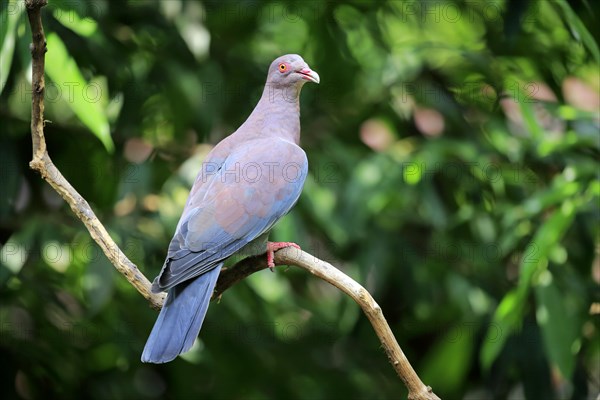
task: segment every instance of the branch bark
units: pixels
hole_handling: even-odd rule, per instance
[[[71,185],[53,163],[47,151],[44,133],[44,103],[45,83],[44,72],[45,64],[46,42],[41,19],[41,8],[47,5],[47,0],[25,0],[29,21],[31,26],[33,42],[31,46],[32,62],[32,115],[31,128],[33,151],[33,156],[30,167],[38,172],[67,203],[76,216],[81,220],[94,240],[115,267],[155,309],[161,309],[166,294],[152,294],[150,282],[126,256],[112,239],[87,202]],[[300,250],[290,247],[275,252],[275,263],[280,264],[297,266],[326,281],[341,290],[358,303],[370,321],[395,371],[407,387],[409,400],[440,400],[429,387],[423,384],[402,351],[384,317],[381,309],[366,289],[348,276],[330,264]],[[252,257],[241,261],[231,268],[222,270],[213,295],[213,299],[220,297],[225,290],[253,273],[266,268],[265,257]]]
[[[439,400],[438,396],[433,392],[431,387],[425,385],[419,378],[397,342],[386,320],[380,307],[366,289],[354,280],[332,265],[308,253],[293,247],[287,247],[275,252],[275,264],[295,266],[306,270],[315,276],[326,281],[348,295],[360,306],[372,325],[375,332],[378,336],[392,366],[409,391],[408,400]],[[219,296],[230,287],[253,273],[267,268],[264,256],[256,256],[240,261],[233,267],[221,273],[213,295],[213,299]]]
[[[33,42],[30,47],[32,56],[32,116],[31,127],[33,150],[33,156],[30,167],[38,172],[67,203],[75,214],[84,224],[91,236],[118,271],[150,302],[151,306],[157,309],[161,307],[164,300],[165,294],[155,294],[150,291],[150,282],[126,256],[112,239],[87,202],[69,183],[53,163],[47,151],[44,133],[44,104],[45,82],[44,72],[45,64],[46,42],[41,19],[41,8],[47,4],[47,0],[26,0],[25,3],[32,32]]]

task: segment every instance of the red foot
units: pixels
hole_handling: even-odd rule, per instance
[[[288,247],[294,247],[300,250],[300,246],[294,243],[290,242],[267,242],[267,265],[272,272],[275,266],[274,259],[274,252],[280,249]]]

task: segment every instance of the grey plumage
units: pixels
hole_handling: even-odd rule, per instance
[[[297,54],[278,57],[270,66],[266,85],[260,100],[252,113],[240,128],[216,145],[206,158],[191,191],[169,248],[165,262],[152,287],[153,292],[168,290],[168,296],[142,353],[142,362],[166,363],[191,347],[202,325],[219,272],[225,261],[235,255],[261,254],[267,250],[266,244],[268,233],[276,222],[291,209],[298,199],[308,172],[306,153],[299,147],[300,126],[298,97],[303,84],[308,81],[319,82],[319,77]],[[244,173],[250,167],[252,176]]]

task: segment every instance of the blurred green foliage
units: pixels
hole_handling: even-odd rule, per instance
[[[366,286],[379,302],[405,352],[425,382],[445,399],[594,399],[600,388],[599,110],[598,2],[584,0],[518,1],[255,2],[251,1],[90,1],[52,0],[43,12],[47,40],[46,136],[50,155],[66,177],[90,203],[125,252],[150,279],[158,273],[189,188],[210,145],[230,133],[248,116],[260,94],[270,60],[283,53],[300,53],[321,76],[322,84],[306,86],[302,98],[303,145],[310,160],[310,175],[298,206],[275,228],[272,238],[297,242],[314,255],[329,260]],[[118,275],[62,200],[28,166],[30,155],[30,33],[23,3],[3,0],[0,7],[0,205],[0,378],[5,398],[85,398],[394,399],[405,397],[405,389],[390,367],[369,324],[355,304],[334,289],[294,268],[258,273],[228,291],[219,303],[212,304],[195,350],[167,365],[142,365],[138,358],[157,313]]]

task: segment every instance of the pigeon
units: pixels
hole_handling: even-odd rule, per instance
[[[164,265],[152,285],[152,292],[168,291],[167,297],[143,350],[141,361],[148,363],[167,363],[191,348],[201,329],[221,268],[240,258],[267,253],[267,267],[274,268],[274,252],[281,248],[298,245],[288,242],[268,242],[268,234],[276,222],[290,211],[299,198],[308,170],[306,153],[299,147],[300,131],[299,93],[306,82],[320,83],[320,78],[298,54],[288,54],[275,59],[269,67],[266,83],[260,100],[246,121],[233,133],[217,144],[206,157],[191,190],[174,235],[170,243]]]

